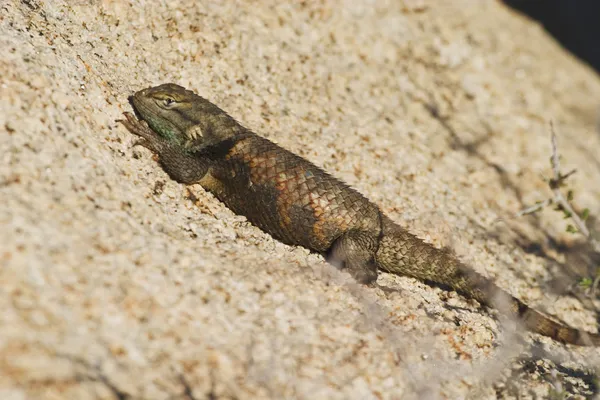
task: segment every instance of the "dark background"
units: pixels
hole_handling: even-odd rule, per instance
[[[600,0],[504,0],[505,3],[514,9],[539,21],[549,33],[567,49],[594,68],[598,72],[600,72]]]

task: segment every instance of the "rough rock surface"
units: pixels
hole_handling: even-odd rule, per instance
[[[435,244],[452,246],[469,263],[524,300],[581,329],[596,330],[594,303],[577,300],[577,281],[590,273],[583,263],[569,264],[566,255],[582,238],[565,232],[567,222],[551,207],[531,216],[513,219],[514,212],[550,196],[543,176],[550,177],[549,120],[556,122],[563,165],[578,171],[569,181],[577,208],[600,216],[600,136],[595,130],[600,91],[599,77],[568,55],[536,25],[492,0],[454,0],[286,2],[5,0],[0,3],[0,349],[0,399],[112,399],[296,398],[303,399],[504,398],[598,394],[599,349],[566,347],[542,337],[521,332],[474,302],[415,280],[382,274],[377,288],[358,286],[314,254],[278,243],[234,214],[198,186],[187,188],[170,181],[145,149],[132,147],[133,137],[114,121],[129,107],[126,97],[139,88],[166,82],[181,83],[215,102],[247,126],[331,171],[377,202],[393,219]]]

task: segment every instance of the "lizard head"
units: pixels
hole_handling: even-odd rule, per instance
[[[236,121],[215,105],[202,97],[176,84],[168,83],[138,91],[130,97],[130,101],[138,117],[146,121],[153,130],[166,139],[179,145],[205,145],[218,142],[232,137],[240,130],[241,126]]]

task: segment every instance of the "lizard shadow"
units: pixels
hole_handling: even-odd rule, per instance
[[[457,306],[448,304],[444,299],[440,298],[441,305],[444,309],[452,311],[460,311],[473,312],[474,308],[470,307]],[[372,287],[379,289],[387,295],[392,294],[398,294],[402,293],[402,289],[386,286],[376,283],[372,283]],[[410,278],[423,283],[431,287],[436,287],[448,292],[454,291],[455,290],[446,285],[431,281],[427,280],[421,281],[414,278]],[[475,308],[477,310],[485,308],[481,305]],[[427,312],[428,316],[432,317],[436,316],[434,314]],[[466,300],[469,300],[468,297],[465,297]]]

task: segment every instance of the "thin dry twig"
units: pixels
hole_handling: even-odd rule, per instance
[[[552,163],[554,175],[553,179],[551,179],[549,183],[554,195],[554,199],[569,215],[569,216],[578,229],[580,233],[590,240],[594,241],[584,222],[575,211],[567,199],[560,190],[562,183],[571,175],[575,172],[575,169],[564,175],[561,175],[560,170],[560,164],[557,147],[557,140],[553,122],[550,123],[552,135]],[[600,250],[600,247],[596,248],[596,245],[594,245],[596,251]]]
[[[518,212],[515,216],[518,217],[534,213],[549,205],[553,203],[553,199],[551,198],[544,201],[537,202],[536,204],[528,207]]]

